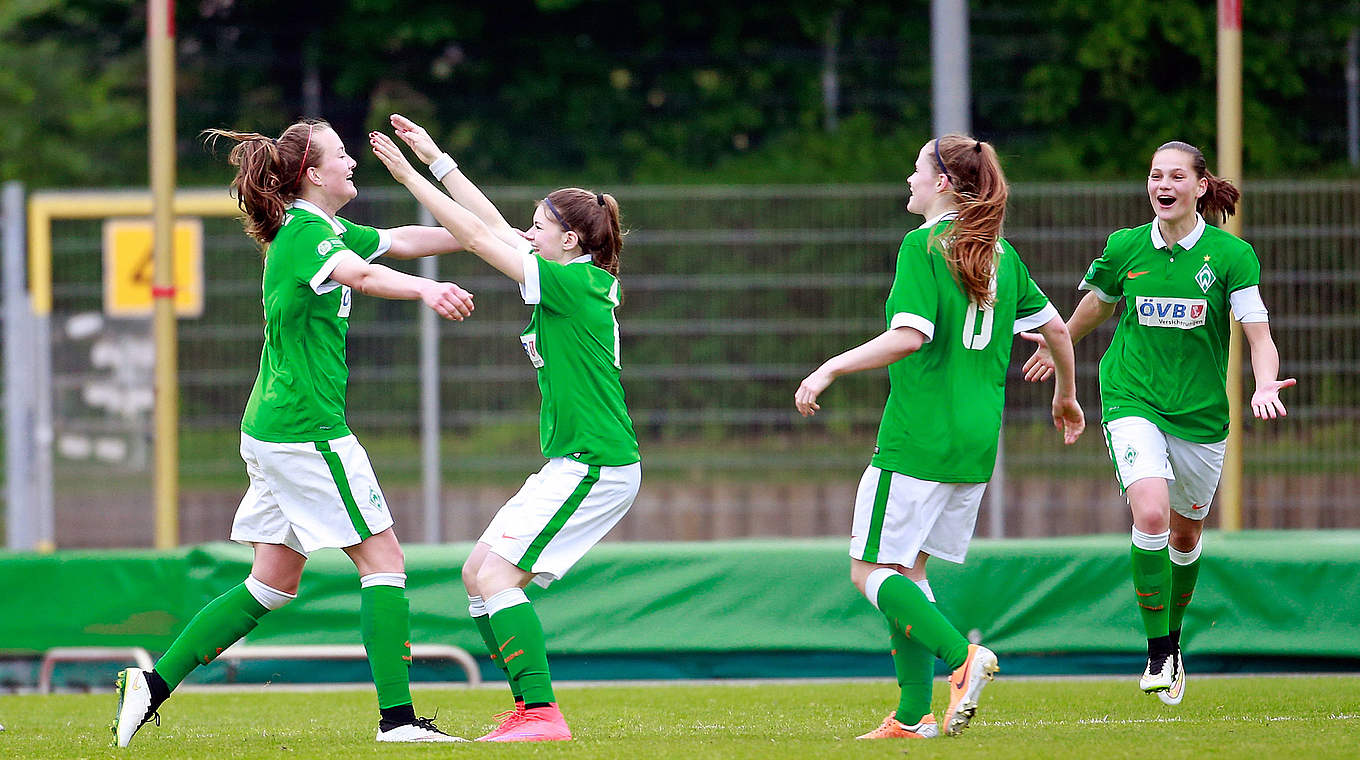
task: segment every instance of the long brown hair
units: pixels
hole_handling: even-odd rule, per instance
[[[1215,176],[1207,168],[1207,163],[1202,151],[1193,145],[1180,141],[1168,141],[1154,151],[1154,155],[1166,150],[1177,150],[1188,154],[1191,158],[1192,168],[1198,178],[1207,179],[1207,191],[1197,200],[1196,209],[1209,220],[1221,223],[1236,212],[1236,206],[1241,196],[1240,190],[1227,180]]]
[[[308,167],[318,165],[320,158],[313,139],[317,131],[332,128],[325,120],[305,119],[291,125],[276,139],[258,133],[206,128],[201,134],[206,144],[213,148],[218,138],[226,138],[236,142],[228,155],[228,163],[239,168],[230,185],[233,194],[245,215],[243,222],[246,233],[264,248],[274,239],[282,225],[288,205],[299,196],[304,172]]]
[[[984,307],[993,304],[995,295],[992,289],[999,240],[1001,236],[1008,195],[1008,187],[995,150],[990,144],[964,135],[950,134],[937,139],[934,146],[936,161],[947,178],[956,197],[957,215],[941,241],[945,260],[951,272],[970,301]]]
[[[565,231],[575,231],[582,251],[591,255],[593,264],[617,277],[620,267],[620,256],[625,232],[621,228],[620,210],[617,202],[611,194],[597,193],[579,188],[564,188],[551,192],[545,200],[549,209],[563,226]]]

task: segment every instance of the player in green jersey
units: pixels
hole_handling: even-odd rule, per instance
[[[461,250],[457,240],[443,228],[411,226],[382,230],[356,225],[335,215],[358,194],[351,177],[355,165],[335,131],[324,121],[306,120],[291,125],[276,139],[255,133],[207,130],[204,135],[236,141],[228,160],[239,170],[231,186],[244,213],[245,230],[265,252],[263,279],[264,340],[259,373],[242,421],[241,449],[250,484],[233,521],[231,539],[254,546],[253,564],[248,578],[201,609],[150,671],[131,667],[118,675],[118,709],[113,727],[117,746],[126,746],[140,726],[158,717],[157,709],[195,666],[208,663],[249,632],[265,614],[294,599],[309,552],[325,547],[343,548],[360,574],[362,635],[376,686],[380,712],[377,742],[462,742],[439,731],[430,719],[416,717],[409,689],[410,631],[403,554],[392,527],[392,518],[364,449],[346,426],[345,401],[348,371],[344,353],[352,289],[379,298],[420,301],[444,318],[460,320],[472,312],[472,296],[457,285],[408,275],[370,261],[380,256],[403,259]]]
[[[1287,413],[1278,392],[1296,383],[1294,379],[1278,380],[1279,356],[1269,330],[1268,313],[1259,293],[1260,265],[1252,246],[1204,220],[1234,214],[1240,191],[1208,171],[1202,151],[1178,140],[1161,145],[1153,155],[1146,188],[1155,218],[1150,224],[1111,233],[1103,254],[1092,263],[1079,288],[1088,291],[1066,323],[1075,342],[1113,315],[1119,299],[1126,299],[1111,344],[1099,364],[1104,430],[1118,480],[1132,512],[1132,573],[1136,601],[1148,641],[1148,661],[1139,686],[1173,706],[1184,697],[1185,675],[1180,643],[1182,623],[1198,577],[1202,527],[1219,480],[1228,426],[1226,379],[1230,318],[1237,318],[1249,343],[1256,386],[1251,402],[1255,417],[1270,420]],[[1024,366],[1028,380],[1046,380],[1053,362],[1041,336],[1025,336],[1041,345]]]
[[[522,237],[421,127],[396,114],[391,125],[449,192],[447,196],[417,172],[392,140],[377,132],[369,137],[374,151],[397,179],[472,252],[519,284],[524,302],[534,310],[520,341],[536,373],[541,394],[540,435],[542,455],[549,460],[493,518],[462,568],[471,613],[492,658],[508,678],[516,708],[501,714],[500,724],[480,740],[501,742],[567,740],[573,737],[553,694],[543,628],[523,589],[532,581],[544,587],[564,574],[621,519],[636,497],[640,484],[640,455],[620,380],[619,327],[614,313],[620,301],[618,274],[622,238],[618,206],[613,197],[576,188],[558,189],[538,203],[530,230]]]
[[[1007,366],[1015,332],[1037,328],[1053,345],[1058,373],[1051,414],[1067,445],[1073,443],[1084,429],[1084,415],[1076,399],[1071,345],[1063,321],[1033,280],[1015,250],[1000,235],[1009,191],[993,146],[966,136],[947,135],[924,144],[916,159],[907,210],[926,218],[925,224],[905,236],[897,258],[897,271],[886,305],[886,332],[827,361],[803,380],[794,397],[798,411],[808,417],[820,409],[817,399],[837,376],[888,366],[890,388],[872,460],[862,479],[856,500],[850,548],[852,582],[885,616],[890,630],[893,662],[901,690],[898,708],[862,739],[937,737],[940,731],[930,707],[935,657],[939,657],[951,668],[950,701],[944,716],[945,732],[953,735],[966,728],[976,710],[981,689],[998,669],[996,655],[986,648],[969,642],[938,610],[924,567],[931,556],[960,564],[964,559],[983,492],[995,466]]]

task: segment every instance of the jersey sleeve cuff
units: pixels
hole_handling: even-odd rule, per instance
[[[1092,292],[1101,301],[1107,303],[1118,303],[1119,297],[1111,296],[1093,284],[1088,280],[1083,280],[1078,288],[1079,292],[1083,290]]]
[[[392,237],[389,229],[378,229],[378,242],[377,249],[365,259],[370,262],[382,256],[389,251],[392,245]]]
[[[327,259],[309,281],[310,288],[318,295],[323,295],[341,286],[341,284],[329,279],[330,275],[340,262],[341,254],[334,254]]]
[[[933,341],[934,324],[928,319],[919,315],[902,312],[893,315],[889,325],[889,330],[901,327],[911,327],[923,333],[927,342]]]
[[[1056,309],[1050,302],[1043,307],[1040,311],[1026,317],[1016,319],[1013,328],[1013,333],[1017,334],[1021,332],[1037,328],[1047,323],[1059,315]]]
[[[1229,301],[1235,317],[1240,323],[1268,322],[1268,312],[1260,295],[1258,286],[1249,286],[1235,291],[1229,294]]]
[[[531,244],[526,240],[520,251],[524,269],[524,282],[519,286],[523,300],[526,305],[535,305],[541,302],[542,298],[539,264],[537,257],[533,252]]]

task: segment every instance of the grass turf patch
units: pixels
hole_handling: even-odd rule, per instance
[[[473,753],[492,757],[635,758],[861,758],[914,756],[920,758],[1142,758],[1165,755],[1164,747],[1183,757],[1353,757],[1360,742],[1360,676],[1195,678],[1192,672],[1185,703],[1172,709],[1137,691],[1135,676],[1117,680],[1005,680],[1004,675],[985,690],[978,716],[963,737],[932,740],[855,742],[854,737],[876,726],[896,702],[896,685],[886,681],[709,685],[663,684],[559,688],[558,695],[577,740],[553,745],[376,745],[376,707],[371,690],[302,692],[271,690],[178,693],[163,709],[163,726],[144,726],[127,750],[110,747],[113,694],[0,697],[0,757],[51,760],[59,758],[328,758],[430,758]],[[417,713],[439,713],[439,725],[450,733],[474,738],[491,728],[490,714],[508,706],[508,693],[497,689],[415,690]],[[942,715],[946,698],[944,681],[936,682],[935,714]]]

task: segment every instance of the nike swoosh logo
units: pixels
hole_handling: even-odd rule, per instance
[[[504,651],[505,647],[509,645],[517,636],[510,636],[504,643],[500,644],[499,649],[502,653]]]
[[[1139,272],[1130,272],[1126,275],[1128,279],[1134,279],[1143,275],[1148,274],[1150,270],[1147,270]]]
[[[1137,596],[1144,597],[1153,596],[1159,593],[1158,591],[1147,592],[1147,593],[1135,591]]]
[[[505,533],[503,533],[502,536],[503,539],[512,540],[519,540],[518,537],[513,536]]]
[[[967,679],[967,671],[965,671],[960,673],[959,678],[957,683],[952,683],[952,686],[957,689],[963,689]]]

